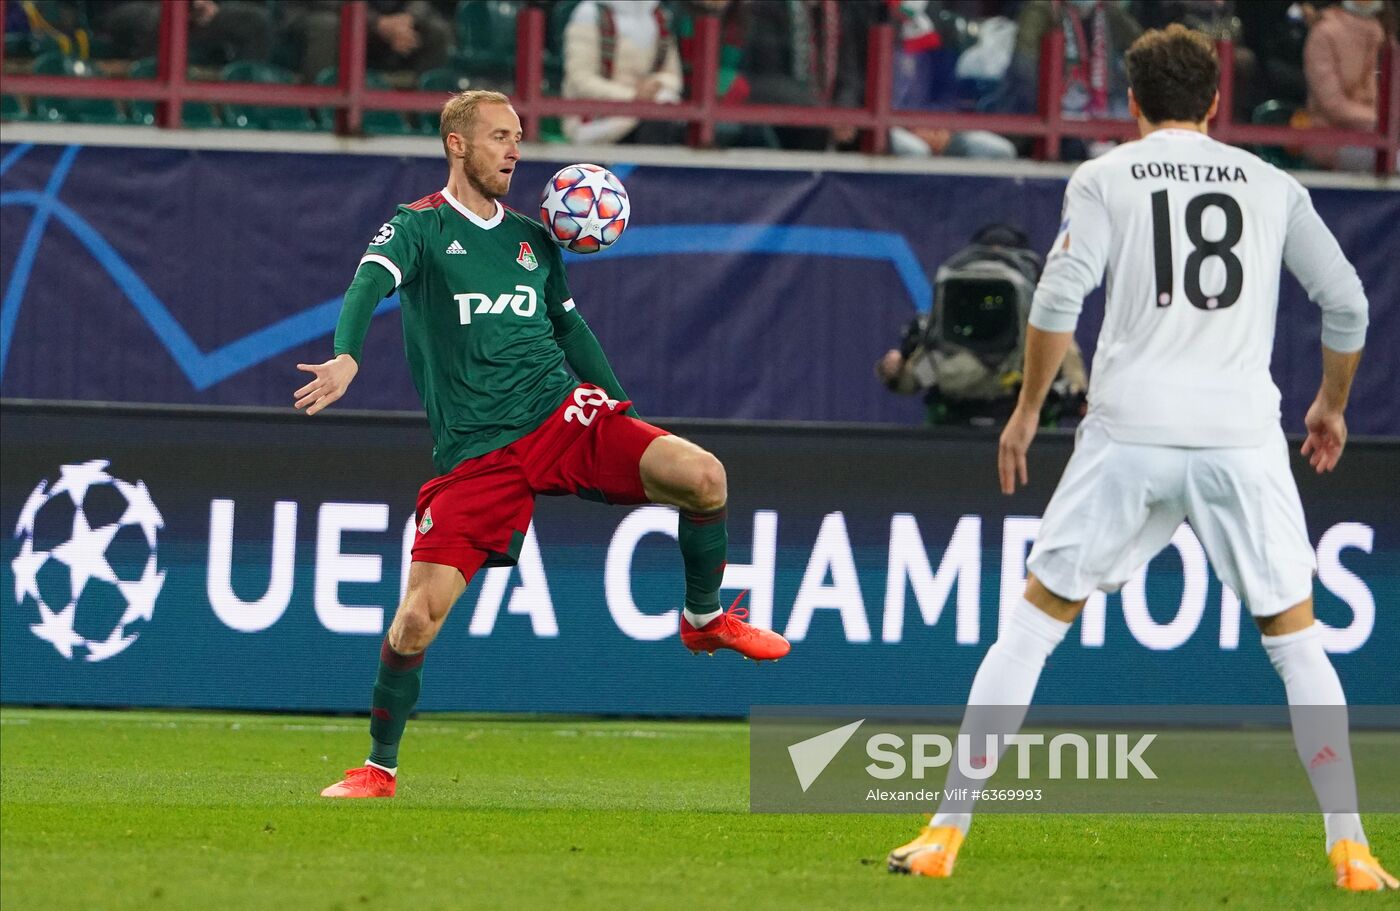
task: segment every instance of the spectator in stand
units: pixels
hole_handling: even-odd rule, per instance
[[[427,0],[368,0],[367,65],[374,70],[406,70],[419,74],[446,65],[454,43],[452,24]],[[337,66],[339,58],[340,11],[342,0],[297,0],[283,5],[284,17],[283,27],[301,47],[301,78],[311,83],[323,69]]]
[[[718,18],[720,33],[716,94],[721,104],[737,105],[749,100],[750,87],[744,72],[746,49],[744,44],[747,32],[746,4],[734,0],[687,0],[676,8],[675,28],[683,71],[685,97],[694,97],[693,74],[697,64],[696,19],[703,15],[712,15]],[[715,133],[716,145],[723,148],[736,147],[755,147],[778,148],[778,141],[772,127],[759,124],[717,123]]]
[[[1300,108],[1306,101],[1306,82],[1303,70],[1303,50],[1307,34],[1318,15],[1317,4],[1298,0],[1250,0],[1236,6],[1236,12],[1242,24],[1242,41],[1254,54],[1258,62],[1256,93],[1259,98],[1276,100]]]
[[[563,95],[567,98],[668,103],[680,102],[682,82],[680,59],[669,12],[658,0],[585,0],[574,9],[564,32],[564,66]],[[565,117],[562,125],[565,136],[573,142],[595,143],[673,144],[683,140],[683,127],[676,122],[642,122],[633,117],[609,116],[594,118]]]
[[[367,60],[370,68],[381,70],[409,70],[419,74],[445,65],[452,50],[454,42],[453,27],[438,11],[432,3],[425,0],[369,0]]]
[[[868,29],[881,9],[878,0],[768,0],[748,4],[749,22],[745,73],[751,87],[750,101],[763,104],[826,105],[852,108],[863,104],[863,62],[866,51]],[[776,127],[779,142],[784,149],[825,150],[832,141],[845,147],[855,141],[855,128]]]
[[[893,85],[893,107],[897,110],[947,110],[955,107],[952,89],[956,51],[946,47],[929,14],[929,0],[891,0],[899,30]],[[923,128],[909,129],[895,127],[890,130],[890,150],[897,155],[915,157],[939,156],[993,159],[1011,159],[1016,157],[1016,147],[1011,141],[989,131],[979,130],[953,132],[946,129]]]
[[[1375,131],[1378,121],[1378,84],[1377,65],[1379,52],[1386,39],[1386,30],[1379,21],[1384,8],[1382,0],[1346,0],[1339,5],[1324,9],[1309,32],[1304,50],[1304,63],[1308,92],[1306,119],[1309,126]],[[1306,157],[1320,167],[1367,172],[1374,167],[1376,150],[1363,147],[1336,148],[1313,146],[1306,150]]]
[[[192,0],[189,4],[189,59],[194,65],[222,65],[238,60],[265,61],[269,59],[272,45],[272,21],[265,4],[245,0]],[[137,59],[154,56],[157,51],[162,4],[157,0],[124,0],[90,4],[94,34],[109,41],[114,56]]]
[[[1122,4],[1108,0],[1032,0],[1023,7],[1018,22],[1017,44],[1002,95],[993,108],[1027,114],[1037,109],[1041,41],[1050,30],[1058,27],[1064,35],[1065,53],[1061,114],[1067,119],[1127,119],[1127,79],[1123,61],[1125,51],[1143,30]],[[1062,157],[1068,160],[1082,159],[1102,150],[1097,143],[1089,147],[1080,140],[1066,139],[1062,145]]]
[[[44,45],[50,43],[64,54],[75,59],[87,60],[92,54],[90,27],[82,7],[74,0],[23,0],[6,5],[4,29],[6,36],[27,36],[28,40],[20,42],[13,48],[7,44],[6,51],[25,58]]]
[[[692,82],[698,51],[696,44],[696,20],[703,15],[716,16],[720,32],[716,94],[723,103],[741,103],[747,100],[749,92],[747,79],[742,72],[745,51],[744,44],[747,18],[743,4],[732,0],[683,0],[675,6],[675,27],[686,95],[693,94]]]

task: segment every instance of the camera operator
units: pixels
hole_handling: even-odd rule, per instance
[[[875,365],[876,376],[892,391],[903,394],[923,393],[927,424],[1000,427],[1014,410],[1022,378],[1025,335],[1031,300],[1044,260],[1029,247],[1025,233],[1010,225],[992,224],[977,230],[968,246],[943,263],[935,276],[933,307],[929,313],[919,315],[907,326],[900,347],[889,350]],[[1044,427],[1082,415],[1088,383],[1082,353],[1073,343],[1041,415]]]

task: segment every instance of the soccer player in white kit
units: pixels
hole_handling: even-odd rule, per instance
[[[1209,38],[1175,25],[1142,35],[1128,51],[1129,105],[1143,136],[1077,168],[1067,186],[1061,225],[1033,301],[1020,400],[999,441],[998,468],[1004,494],[1027,482],[1026,453],[1037,429],[1041,405],[1071,340],[1084,297],[1107,275],[1106,311],[1093,366],[1087,415],[1077,434],[1075,451],[1048,506],[1030,557],[1026,592],[978,668],[961,731],[972,744],[1018,732],[1046,660],[1095,590],[1115,591],[1167,544],[1184,518],[1189,520],[1219,577],[1248,605],[1292,706],[1345,706],[1345,697],[1314,620],[1311,592],[1314,560],[1279,418],[1280,395],[1269,372],[1282,262],[1322,310],[1323,382],[1306,416],[1307,437],[1301,451],[1319,473],[1334,469],[1346,443],[1345,405],[1364,341],[1368,306],[1360,280],[1298,181],[1251,154],[1209,139],[1206,125],[1216,111],[1219,64]],[[1345,710],[1294,713],[1294,741],[1323,810],[1327,851],[1340,888],[1361,891],[1400,887],[1370,853],[1357,808]],[[972,803],[945,800],[917,838],[889,853],[890,871],[948,877],[971,822]],[[979,787],[952,762],[945,792]]]

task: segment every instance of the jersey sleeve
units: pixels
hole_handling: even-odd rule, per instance
[[[540,233],[542,253],[549,270],[544,290],[545,294],[546,313],[551,320],[556,320],[564,314],[574,309],[574,302],[569,288],[561,251],[559,247],[549,236],[547,231],[541,227]]]
[[[1309,296],[1321,308],[1321,342],[1329,349],[1342,353],[1354,352],[1363,348],[1368,321],[1368,304],[1362,284],[1353,266],[1347,259],[1335,237],[1315,210],[1307,190],[1295,181],[1291,181],[1292,196],[1283,253],[1284,263],[1301,284]]]
[[[1111,236],[1108,209],[1098,182],[1089,167],[1081,166],[1070,179],[1064,198],[1061,224],[1033,299],[1029,323],[1046,332],[1069,332],[1074,330],[1085,298],[1102,280],[1109,251]]]
[[[365,253],[360,260],[360,264],[375,263],[387,270],[393,278],[395,288],[412,281],[418,273],[422,247],[414,216],[399,210],[390,221],[381,226],[371,239]]]
[[[361,362],[363,345],[372,319],[379,302],[394,290],[393,278],[387,270],[372,266],[358,269],[344,297],[334,336],[334,355],[350,354],[357,362]]]

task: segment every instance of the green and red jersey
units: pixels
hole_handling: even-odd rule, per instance
[[[434,440],[434,463],[442,475],[464,460],[506,446],[537,428],[579,382],[565,368],[566,337],[578,324],[559,249],[539,222],[499,205],[490,220],[477,216],[444,190],[398,208],[394,217],[375,234],[360,262],[386,270],[399,292],[406,352],[411,374],[427,413]],[[352,295],[348,293],[335,344],[335,354],[349,353],[357,359],[369,319],[351,319]],[[615,395],[621,393],[590,333],[582,326],[605,372],[585,379],[598,383]]]

